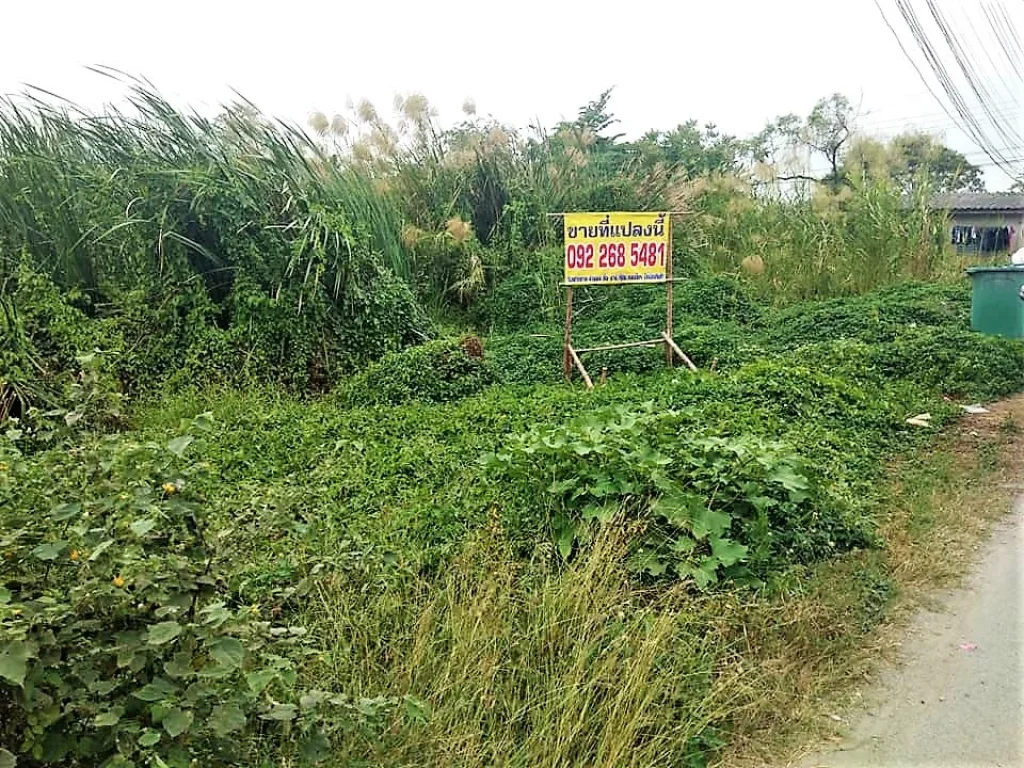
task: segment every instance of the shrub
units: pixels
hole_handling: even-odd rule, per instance
[[[760,317],[761,310],[743,286],[735,280],[726,276],[719,275],[711,277],[694,279],[679,283],[674,288],[675,315],[680,323],[691,322],[729,321],[742,325],[753,323]]]
[[[562,365],[563,339],[556,329],[549,329],[548,333],[531,334],[497,335],[489,338],[485,351],[487,362],[498,381],[511,384],[523,384],[554,383],[562,380]]]
[[[636,529],[629,561],[634,569],[655,578],[669,573],[704,588],[720,580],[747,579],[796,562],[808,562],[871,542],[865,524],[827,490],[788,446],[756,437],[702,436],[687,413],[648,407],[638,410],[621,407],[598,411],[563,427],[531,430],[484,459],[487,468],[522,485],[515,502],[530,510],[551,509],[545,521],[563,558],[569,558],[578,542],[590,539],[594,526],[625,520]],[[530,497],[546,489],[549,501],[538,506]]]
[[[331,728],[359,726],[381,702],[360,706],[336,692],[296,689],[297,665],[308,650],[307,630],[282,620],[281,605],[303,594],[310,584],[299,580],[277,598],[276,620],[259,605],[240,602],[233,588],[232,567],[243,548],[234,522],[220,520],[190,488],[207,466],[190,458],[212,424],[205,414],[192,421],[188,430],[163,443],[106,438],[80,446],[72,455],[62,450],[45,452],[30,466],[8,438],[0,447],[0,503],[5,513],[0,545],[0,757],[17,752],[43,763],[100,764],[127,768],[141,761],[181,768],[194,764],[249,764],[237,739],[264,732],[312,757],[325,753]]]
[[[887,342],[920,326],[960,326],[966,328],[969,315],[970,300],[963,285],[942,285],[906,284],[884,289],[854,299],[835,299],[797,304],[765,316],[763,326],[772,345],[788,347],[843,338],[856,338],[868,342]]]
[[[391,353],[341,384],[336,395],[338,401],[350,406],[383,405],[395,405],[411,400],[430,402],[445,402],[475,394],[491,383],[493,379],[490,371],[483,359],[473,353],[477,345],[447,340],[438,340],[397,352]]]

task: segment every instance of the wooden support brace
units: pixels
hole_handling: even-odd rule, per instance
[[[670,355],[674,352],[676,356],[678,356],[691,371],[696,372],[697,368],[687,355],[679,348],[671,337],[667,333],[663,334],[663,339],[667,346]]]
[[[575,349],[577,353],[580,354],[592,352],[614,350],[639,347],[653,347],[664,343],[663,338],[658,339],[634,342],[611,344],[588,348]]]
[[[588,390],[594,389],[594,385],[588,373],[582,363],[575,349],[571,345],[567,347],[573,361],[583,377],[585,384]]]

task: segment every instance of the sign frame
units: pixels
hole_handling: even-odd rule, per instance
[[[563,350],[563,374],[566,381],[571,381],[574,369],[578,370],[588,390],[595,388],[593,381],[579,356],[588,353],[636,347],[653,347],[664,345],[666,364],[669,368],[673,367],[677,357],[691,371],[696,372],[697,368],[692,361],[673,340],[674,316],[674,284],[671,242],[672,212],[659,212],[658,215],[664,216],[668,246],[666,250],[664,280],[653,281],[635,280],[619,282],[610,280],[590,283],[573,283],[563,280],[562,284],[566,290],[566,308]],[[659,338],[640,341],[613,343],[586,348],[575,348],[572,339],[573,305],[574,287],[587,285],[598,288],[629,284],[654,285],[666,285],[666,314],[665,327]],[[563,217],[563,235],[567,236],[566,213],[548,215]],[[650,216],[650,212],[635,212],[634,216]],[[605,380],[608,371],[602,368],[601,381]],[[564,244],[563,259],[567,259],[567,244]],[[601,212],[593,215],[608,217],[612,214]]]
[[[564,251],[563,267],[565,284],[578,285],[609,285],[665,282],[667,277],[667,257],[671,255],[671,214],[667,212],[629,212],[615,211],[598,213],[565,213],[563,221]]]

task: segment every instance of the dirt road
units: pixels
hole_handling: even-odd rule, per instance
[[[810,755],[796,764],[802,768],[983,768],[1024,766],[1024,537],[1024,498],[1020,499],[1013,514],[997,526],[987,543],[980,548],[973,571],[960,590],[939,596],[940,609],[917,616],[903,641],[900,662],[882,674],[877,690],[869,696],[869,711],[851,716],[848,735],[834,750]]]

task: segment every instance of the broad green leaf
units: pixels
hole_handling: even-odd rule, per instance
[[[174,621],[168,621],[159,623],[149,627],[147,638],[148,644],[153,646],[165,644],[173,640],[180,635],[182,629],[181,625]]]
[[[134,697],[143,701],[152,702],[160,701],[172,695],[178,691],[178,687],[169,681],[163,678],[157,677],[138,691],[134,693]]]
[[[115,539],[107,539],[98,545],[89,556],[88,561],[93,562],[99,558],[105,551],[107,549],[115,543]]]
[[[572,551],[573,544],[575,539],[575,532],[571,527],[567,527],[558,532],[557,541],[556,540],[558,551],[563,559],[568,559]]]
[[[674,553],[680,555],[687,555],[693,552],[696,547],[696,543],[694,539],[691,538],[686,534],[681,535],[673,541],[671,546]]]
[[[193,419],[192,424],[198,429],[206,431],[212,429],[214,425],[213,411],[208,411],[198,415]]]
[[[728,514],[713,510],[703,506],[698,512],[694,513],[691,519],[691,529],[694,535],[698,540],[719,537],[728,529],[732,521]]]
[[[146,729],[139,738],[139,744],[146,748],[156,745],[162,738],[159,731],[152,729]]]
[[[0,605],[8,604],[11,600],[12,594],[7,588],[0,586]]]
[[[215,734],[222,737],[245,727],[246,717],[240,708],[236,704],[215,705],[207,723]]]
[[[162,720],[162,725],[165,730],[173,739],[188,731],[192,724],[193,720],[193,714],[191,710],[183,710],[176,708],[171,708],[164,716]]]
[[[318,730],[304,739],[301,745],[301,754],[305,760],[314,763],[320,763],[328,760],[331,756],[331,746],[329,738],[322,731]]]
[[[637,571],[648,574],[652,576],[660,576],[664,574],[666,570],[666,564],[656,553],[650,550],[640,550],[631,559],[631,567]]]
[[[16,768],[17,763],[17,759],[14,754],[3,748],[0,748],[0,768]]]
[[[323,691],[317,691],[313,690],[305,693],[300,696],[299,702],[300,708],[307,711],[314,709],[331,696]]]
[[[574,477],[559,481],[555,481],[548,487],[548,492],[554,494],[559,495],[576,488],[579,481]]]
[[[244,658],[245,650],[241,642],[234,638],[230,637],[222,637],[210,644],[208,648],[212,658],[218,662],[221,666],[231,669],[235,669],[241,666]]]
[[[34,657],[31,647],[22,640],[14,640],[0,648],[0,678],[1,678],[16,686],[22,686],[27,672],[27,660]]]
[[[804,491],[808,489],[809,485],[807,479],[798,473],[790,465],[782,464],[775,467],[769,474],[769,479],[780,484],[789,491],[794,492]]]
[[[259,693],[266,689],[266,688],[276,675],[276,671],[272,670],[263,670],[249,673],[246,677],[246,681],[250,689],[255,693]]]
[[[201,677],[207,679],[218,679],[228,677],[237,671],[237,667],[227,667],[217,663],[213,663],[206,665],[199,670],[197,674]]]
[[[169,441],[166,446],[169,451],[178,457],[181,458],[188,447],[193,441],[192,437],[187,435],[183,435]]]
[[[581,517],[586,521],[591,521],[596,520],[601,523],[607,523],[615,517],[619,510],[619,504],[614,502],[600,505],[595,504],[589,505],[582,510]]]
[[[54,507],[50,514],[52,520],[56,522],[64,522],[77,516],[81,513],[82,507],[81,503],[76,502],[62,504]]]
[[[61,541],[44,543],[37,546],[30,553],[38,559],[44,561],[51,561],[56,560],[67,546],[66,542]]]
[[[156,527],[157,522],[149,518],[145,518],[134,522],[130,525],[130,530],[137,536],[142,537]]]
[[[717,577],[715,573],[717,566],[717,560],[714,558],[709,558],[699,567],[683,566],[678,569],[680,576],[688,576],[693,578],[698,588],[703,589],[716,581]]]
[[[717,572],[719,565],[717,558],[713,557],[708,557],[703,561],[699,567],[693,570],[693,575],[698,587],[702,589],[718,581]]]
[[[191,654],[186,651],[180,651],[164,664],[164,670],[170,677],[179,678],[184,677],[193,672],[192,665],[193,659]]]
[[[613,479],[605,477],[587,489],[590,494],[596,498],[603,498],[610,496],[617,495],[617,486]]]
[[[120,720],[124,712],[123,707],[115,707],[107,711],[97,715],[94,720],[94,724],[99,727],[110,727],[116,725]]]
[[[411,695],[405,695],[404,700],[406,717],[415,722],[421,724],[425,723],[430,719],[431,713],[431,708],[429,702]]]
[[[689,493],[674,489],[654,501],[651,508],[654,513],[663,517],[670,523],[677,526],[683,526],[691,522],[694,516],[701,513],[706,507],[706,502],[703,497],[693,493]]]
[[[382,703],[381,699],[360,698],[356,703],[356,709],[362,714],[368,717],[376,716],[379,712]]]
[[[732,541],[726,538],[711,538],[711,548],[713,556],[718,559],[723,566],[729,566],[738,562],[746,557],[748,550],[746,546]]]
[[[279,721],[291,721],[297,716],[297,706],[289,704],[275,704],[268,712],[261,716],[263,719]]]
[[[225,608],[223,603],[218,602],[206,607],[199,612],[203,618],[202,623],[206,625],[218,626],[231,618],[231,612]]]

